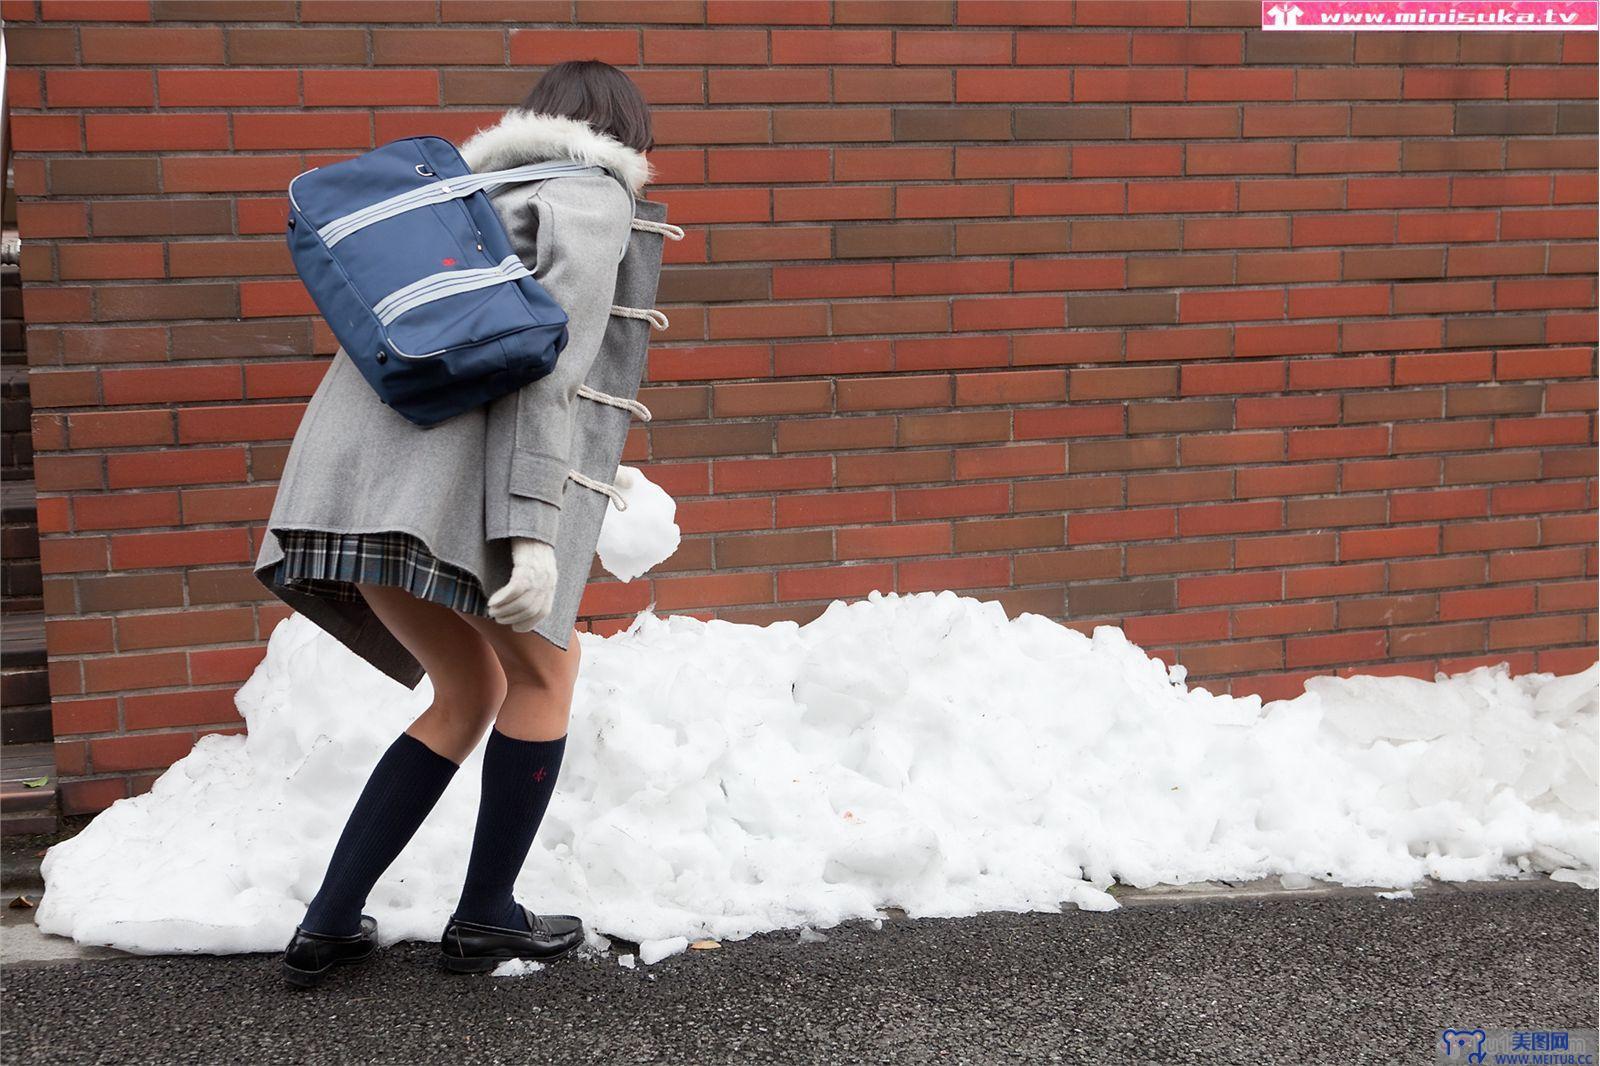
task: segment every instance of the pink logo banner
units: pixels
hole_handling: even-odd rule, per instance
[[[1596,31],[1598,0],[1262,0],[1262,28],[1266,30],[1335,31],[1369,30],[1382,31],[1444,30],[1449,31]]]

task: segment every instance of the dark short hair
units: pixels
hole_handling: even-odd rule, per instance
[[[553,66],[542,75],[520,106],[523,110],[575,118],[639,151],[648,151],[654,146],[649,107],[636,84],[620,69],[602,61],[590,59],[566,61]]]

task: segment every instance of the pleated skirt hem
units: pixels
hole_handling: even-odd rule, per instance
[[[357,533],[347,533],[310,529],[275,529],[284,557],[261,577],[265,581],[305,593],[346,602],[366,602],[355,582],[399,587],[422,599],[466,613],[487,616],[487,596],[475,575],[437,559],[417,536],[397,530]]]

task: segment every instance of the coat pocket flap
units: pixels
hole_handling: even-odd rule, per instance
[[[512,494],[534,498],[556,505],[560,505],[569,467],[567,462],[550,455],[534,452],[518,451],[512,453],[509,490]]]

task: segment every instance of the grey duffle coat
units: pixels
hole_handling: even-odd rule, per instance
[[[534,630],[560,648],[567,647],[630,426],[649,413],[636,401],[652,327],[666,324],[654,308],[665,236],[682,233],[666,223],[665,205],[636,197],[652,174],[643,154],[574,119],[514,110],[461,145],[462,157],[476,173],[561,157],[604,165],[630,185],[604,174],[565,175],[501,188],[492,199],[518,254],[568,314],[568,341],[552,373],[494,401],[423,429],[383,404],[341,347],[313,394],[292,441],[253,571],[268,588],[361,657],[408,688],[420,682],[425,669],[359,597],[346,600],[272,582],[271,571],[285,555],[275,531],[292,528],[351,533],[397,530],[417,536],[435,557],[476,577],[487,597],[506,583],[511,573],[510,537],[527,537],[553,544],[559,576],[552,611]]]

